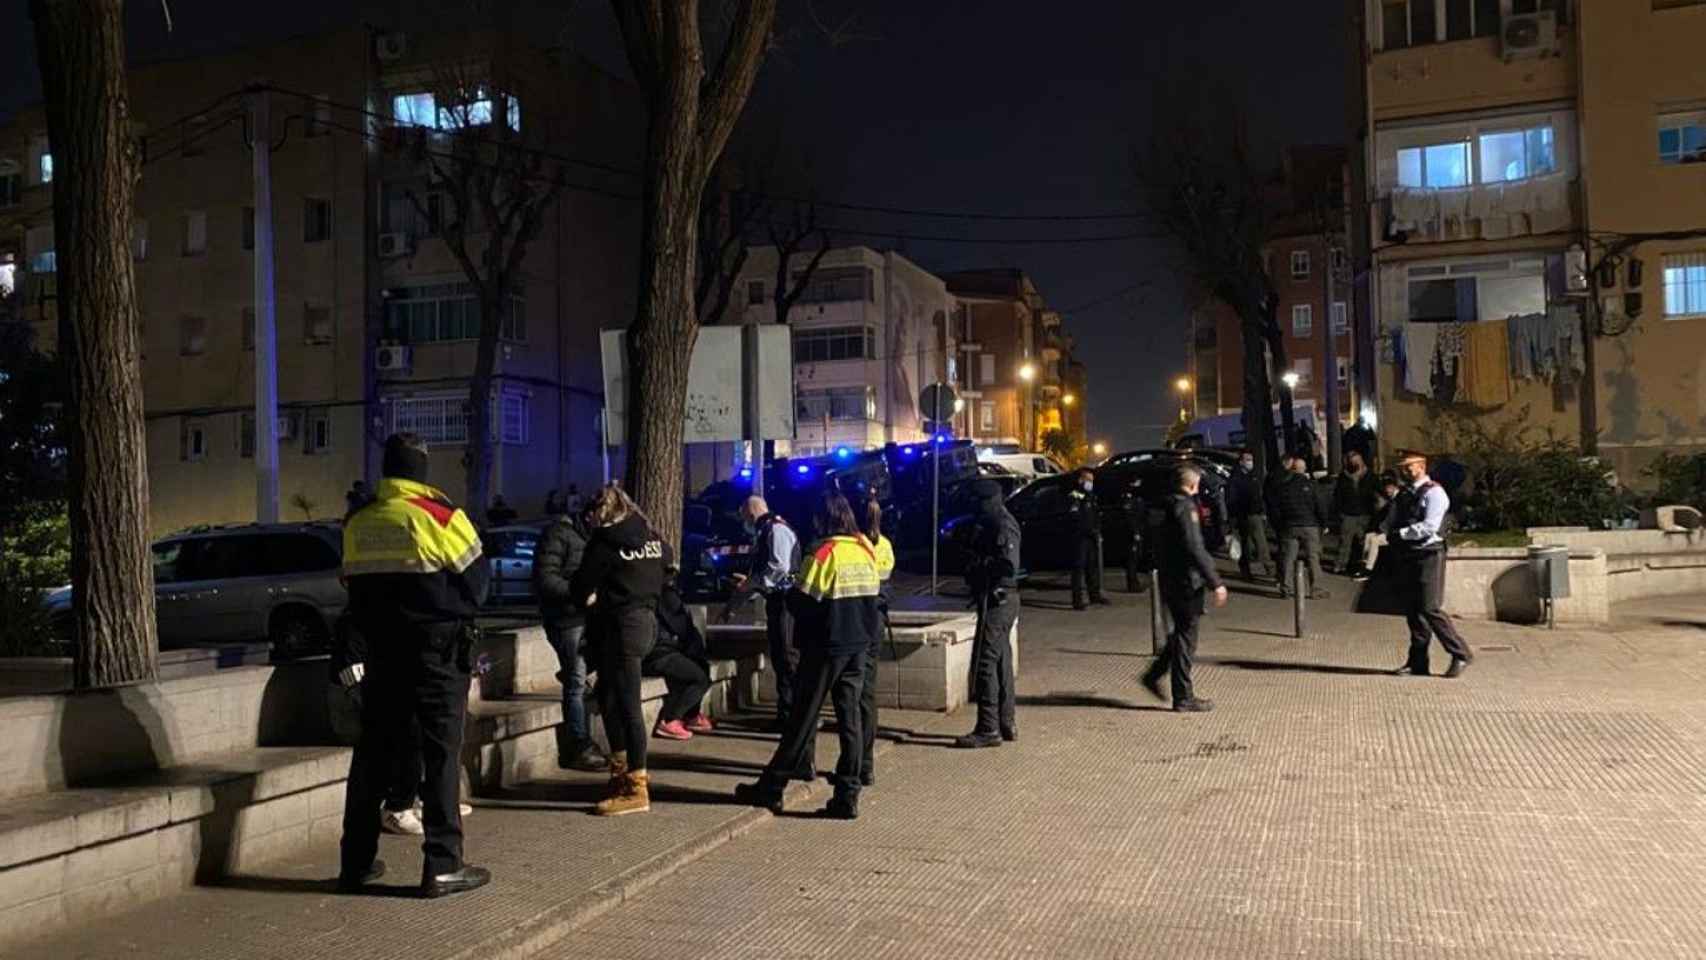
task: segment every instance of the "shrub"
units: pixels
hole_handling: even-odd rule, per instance
[[[1689,505],[1706,513],[1706,453],[1683,455],[1665,453],[1642,470],[1643,476],[1655,481],[1654,505]]]
[[[1459,526],[1472,531],[1514,530],[1542,526],[1583,526],[1602,528],[1622,518],[1629,509],[1628,497],[1617,488],[1611,470],[1595,458],[1586,456],[1575,443],[1549,435],[1543,439],[1531,439],[1532,429],[1525,426],[1527,407],[1503,423],[1490,423],[1481,418],[1442,412],[1423,433],[1433,453],[1447,453],[1466,468],[1471,482],[1458,515]]]
[[[63,502],[33,503],[19,510],[17,522],[0,535],[0,656],[62,655],[67,653],[41,602],[43,591],[64,585],[69,581],[70,547],[68,519]]]

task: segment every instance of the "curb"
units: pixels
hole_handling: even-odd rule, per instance
[[[618,876],[512,927],[509,932],[451,955],[450,960],[528,960],[657,883],[775,817],[768,809],[751,808],[708,830],[640,862]],[[784,792],[785,807],[792,809],[830,790],[815,780],[808,784],[794,780]],[[873,756],[882,756],[897,745],[893,740],[878,740]]]

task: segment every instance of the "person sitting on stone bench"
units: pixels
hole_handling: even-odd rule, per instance
[[[657,610],[657,636],[651,651],[642,659],[642,675],[664,678],[667,692],[652,734],[663,739],[688,740],[696,733],[709,733],[713,728],[712,720],[702,711],[702,703],[711,685],[706,645],[682,599],[677,584],[679,567],[672,559],[665,566],[665,578]]]

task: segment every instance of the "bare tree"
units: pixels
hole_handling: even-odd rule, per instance
[[[1283,332],[1276,317],[1278,297],[1263,254],[1269,226],[1268,194],[1236,111],[1197,112],[1188,107],[1187,98],[1171,95],[1157,98],[1155,142],[1139,173],[1151,195],[1150,202],[1164,228],[1178,241],[1199,292],[1225,302],[1239,317],[1243,354],[1244,424],[1260,469],[1278,460],[1279,448],[1272,426],[1269,357],[1275,370],[1288,365]],[[1294,445],[1294,420],[1290,392],[1282,389],[1279,393],[1286,448]],[[1204,126],[1203,116],[1233,117],[1221,127]]]
[[[493,462],[493,387],[498,345],[518,320],[513,313],[527,251],[566,185],[560,163],[522,136],[521,106],[512,83],[510,33],[504,27],[493,33],[490,51],[466,60],[439,62],[434,68],[430,115],[409,118],[420,128],[412,139],[412,153],[430,174],[431,190],[445,199],[434,209],[425,191],[412,189],[405,193],[418,216],[437,230],[473,290],[478,307],[479,323],[475,365],[470,377],[464,462],[467,507],[482,516],[491,502],[490,484]],[[546,111],[535,111],[528,123],[538,125]]]
[[[786,324],[792,309],[806,290],[831,245],[827,232],[819,226],[817,205],[809,200],[794,200],[789,202],[787,215],[770,219],[767,229],[770,242],[777,250],[774,305],[775,323]],[[795,258],[810,250],[810,255],[801,269],[794,270]]]
[[[777,0],[729,0],[727,20],[713,32],[723,38],[713,64],[707,65],[700,0],[612,0],[631,66],[649,112],[643,173],[642,226],[638,306],[628,337],[629,367],[626,476],[629,488],[667,542],[679,543],[683,486],[683,435],[688,369],[699,321],[697,306],[698,229],[704,188],[749,96],[770,39],[776,13]]]
[[[139,166],[130,128],[122,0],[31,0],[52,155],[59,348],[69,380],[68,475],[74,632],[74,684],[81,689],[153,679],[157,656],[139,328],[130,245],[133,192]]]
[[[701,324],[717,324],[722,322],[732,301],[735,286],[748,258],[751,234],[758,221],[768,215],[765,197],[740,191],[726,163],[719,163],[702,199],[699,218],[697,278],[695,308]]]

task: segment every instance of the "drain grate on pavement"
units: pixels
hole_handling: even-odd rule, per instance
[[[1639,712],[1572,713],[1527,711],[1455,713],[1413,712],[1385,717],[1390,773],[1396,786],[1440,785],[1502,789],[1571,790],[1638,793],[1706,790],[1706,773],[1699,753],[1660,720]]]

